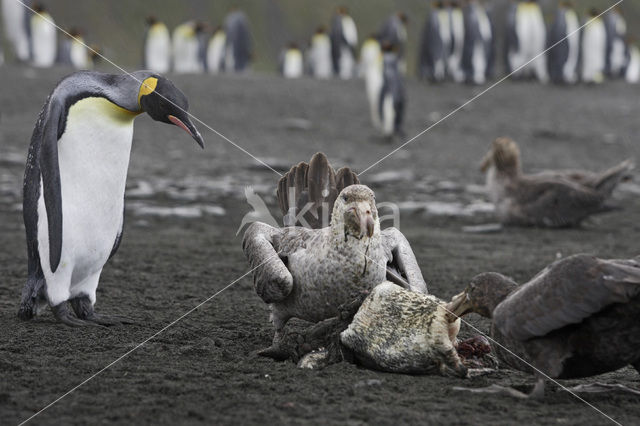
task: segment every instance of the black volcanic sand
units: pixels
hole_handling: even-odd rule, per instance
[[[243,185],[252,184],[263,189],[272,208],[277,174],[256,166],[253,160],[200,124],[208,148],[203,152],[181,131],[141,116],[137,121],[128,184],[136,188],[139,182],[181,182],[176,189],[185,195],[184,181],[211,183],[210,195],[171,197],[165,192],[147,194],[141,202],[168,207],[183,207],[198,204],[224,207],[225,215],[203,214],[197,218],[145,216],[127,212],[124,239],[118,254],[104,269],[98,294],[98,311],[132,316],[138,324],[116,328],[71,329],[55,323],[48,309],[39,319],[21,323],[16,317],[21,289],[26,275],[26,249],[19,205],[23,164],[32,128],[42,103],[64,70],[32,71],[8,67],[0,68],[0,264],[0,418],[5,425],[21,422],[129,351],[133,352],[36,417],[33,424],[154,423],[402,423],[406,422],[472,424],[607,424],[608,419],[557,386],[550,386],[543,400],[522,402],[503,396],[462,393],[452,390],[454,386],[481,387],[496,383],[526,389],[535,383],[533,377],[507,370],[469,380],[379,373],[343,363],[318,371],[299,370],[293,365],[256,357],[253,352],[268,345],[272,334],[267,307],[254,293],[247,265],[235,232],[249,206],[242,200]],[[549,168],[606,168],[627,157],[639,158],[639,89],[615,82],[598,87],[555,87],[506,81],[362,176],[363,183],[378,173],[397,170],[412,172],[413,179],[375,187],[378,201],[400,202],[425,199],[412,183],[423,179],[448,180],[460,184],[483,183],[476,166],[493,138],[509,134],[521,144],[525,171]],[[325,151],[336,166],[348,164],[361,171],[395,147],[377,137],[370,127],[362,81],[286,81],[274,76],[252,75],[242,77],[174,76],[173,81],[189,96],[192,113],[258,157],[271,158],[275,166],[306,160],[317,150]],[[625,209],[597,217],[576,230],[515,229],[493,234],[462,233],[462,226],[487,222],[487,217],[433,216],[418,212],[402,214],[401,228],[412,244],[432,293],[447,299],[462,289],[474,274],[485,271],[500,271],[523,283],[555,258],[585,251],[604,257],[629,257],[637,255],[640,215],[637,187],[615,194]],[[481,90],[473,87],[449,85],[431,87],[410,80],[406,132],[411,137]],[[621,394],[585,395],[585,400],[623,424],[637,423],[640,416],[640,398]],[[597,381],[640,387],[640,377],[631,367],[593,379],[564,381],[564,386]],[[232,282],[236,283],[140,347],[138,345]],[[488,323],[472,315],[468,321],[487,332]],[[475,332],[464,325],[463,337]],[[456,199],[455,192],[442,197]]]

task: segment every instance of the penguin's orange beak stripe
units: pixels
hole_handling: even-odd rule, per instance
[[[193,134],[181,120],[176,117],[172,115],[167,116],[171,122],[185,131],[190,135],[193,137],[195,136]]]

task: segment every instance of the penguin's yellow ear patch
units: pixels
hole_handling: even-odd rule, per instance
[[[147,95],[153,92],[157,86],[158,80],[158,79],[153,77],[149,77],[143,81],[139,90],[138,99],[138,104],[140,104],[140,100],[142,96]]]

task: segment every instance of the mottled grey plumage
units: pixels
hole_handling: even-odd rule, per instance
[[[496,273],[486,273],[475,276],[464,292],[454,297],[449,308],[458,315],[474,312],[493,319],[492,338],[509,350],[496,345],[494,349],[499,359],[513,368],[532,373],[533,369],[512,355],[510,350],[552,378],[575,378],[591,376],[618,369],[630,364],[640,368],[640,324],[637,320],[640,314],[640,257],[628,260],[606,260],[582,254],[554,262],[521,287],[508,278]]]
[[[318,230],[295,226],[276,228],[257,221],[248,228],[243,239],[243,249],[252,268],[256,292],[271,308],[277,341],[286,322],[293,317],[316,322],[338,315],[337,307],[350,301],[353,295],[372,288],[386,278],[388,265],[399,271],[397,282],[413,291],[426,293],[427,289],[415,257],[406,239],[396,228],[389,228],[381,232],[373,191],[363,185],[349,185],[334,199],[332,195],[337,191],[336,181],[344,183],[356,178],[349,169],[344,169],[337,178],[323,154],[316,154],[309,165],[302,163],[292,169],[280,182],[278,197],[284,212],[304,212],[304,208],[288,205],[282,191],[293,187],[299,187],[310,206],[317,206],[330,201],[332,210],[330,226]],[[294,213],[288,220],[297,223]],[[296,200],[297,195],[289,199]]]
[[[454,346],[460,325],[459,319],[447,312],[445,303],[433,296],[407,291],[389,281],[375,287],[372,292],[365,300],[347,329],[341,333],[341,343],[354,352],[355,358],[367,367],[396,373],[432,373],[465,377],[467,372]]]
[[[520,153],[516,143],[508,138],[499,138],[494,141],[492,148],[483,161],[482,170],[487,171],[487,186],[499,220],[506,225],[554,227],[565,227],[578,225],[588,216],[610,210],[606,204],[613,190],[620,180],[627,178],[634,164],[628,160],[612,168],[600,173],[573,171],[545,172],[533,175],[522,175],[520,163]]]

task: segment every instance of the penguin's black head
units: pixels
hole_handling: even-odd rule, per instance
[[[187,112],[189,107],[187,98],[179,89],[175,87],[171,81],[161,76],[156,76],[145,79],[141,85],[139,93],[139,103],[143,111],[150,115],[152,119],[166,123],[176,125],[185,131],[204,149],[204,142],[199,132],[192,122]]]

